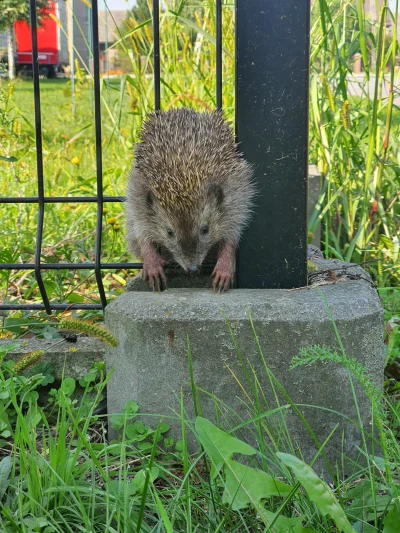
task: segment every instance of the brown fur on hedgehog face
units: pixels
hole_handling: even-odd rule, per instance
[[[168,251],[184,270],[193,272],[198,270],[211,248],[223,239],[221,232],[221,219],[224,215],[224,200],[222,188],[214,183],[210,183],[201,190],[198,197],[192,206],[189,218],[186,212],[162,206],[155,196],[150,191],[147,200],[149,216],[153,219],[158,240],[158,244]]]

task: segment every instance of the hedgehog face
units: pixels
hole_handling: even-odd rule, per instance
[[[223,193],[220,185],[210,184],[199,197],[197,201],[192,207],[190,212],[184,212],[173,208],[165,208],[155,201],[152,206],[157,227],[156,233],[159,237],[159,243],[168,250],[176,262],[187,272],[194,272],[198,270],[212,247],[222,239],[219,233],[223,199]]]

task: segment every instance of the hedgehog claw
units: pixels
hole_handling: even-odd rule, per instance
[[[142,279],[148,282],[151,289],[155,292],[155,291],[159,292],[167,289],[167,279],[161,262],[158,264],[150,264],[152,265],[144,264],[143,266],[142,275]]]
[[[215,293],[218,289],[218,295],[220,295],[225,292],[229,290],[229,289],[232,285],[233,279],[231,275],[230,274],[226,274],[224,275],[218,274],[215,278],[213,282],[213,289]]]
[[[211,276],[213,278],[213,289],[215,293],[218,289],[218,294],[224,293],[232,286],[234,277],[234,248],[226,244],[221,250],[221,251],[216,265]]]
[[[228,271],[221,270],[216,267],[212,273],[212,277],[214,277],[213,282],[213,289],[215,293],[218,290],[219,295],[227,291],[232,286],[233,280],[233,272],[228,270]]]

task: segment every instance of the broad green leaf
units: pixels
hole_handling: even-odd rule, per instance
[[[54,382],[54,377],[55,371],[54,364],[45,362],[40,362],[25,373],[26,376],[29,377],[39,374],[43,375],[42,381],[40,381],[40,385],[43,386],[50,384]]]
[[[138,404],[134,401],[133,400],[127,402],[124,407],[123,410],[124,416],[125,414],[127,418],[133,418],[137,413],[139,409],[139,408]]]
[[[41,332],[44,339],[48,340],[59,339],[61,338],[59,332],[56,328],[46,325],[42,330]],[[35,333],[35,331],[32,332]]]
[[[6,345],[0,346],[0,361],[3,361],[4,357],[9,353],[18,349],[21,346],[18,344],[10,344]]]
[[[66,378],[62,381],[61,388],[63,392],[64,392],[65,396],[70,396],[74,392],[76,384],[75,385],[75,380],[72,378]]]
[[[28,422],[30,423],[31,429],[33,429],[38,425],[42,418],[40,414],[38,413],[36,413],[36,414],[32,416]]]
[[[233,460],[228,460],[225,465],[224,471],[226,475],[225,480],[225,489],[223,495],[223,503],[229,504],[233,510],[239,510],[247,506],[248,504],[259,505],[262,500],[275,496],[284,496],[291,492],[292,487],[276,479],[262,471],[239,463]]]
[[[18,159],[16,157],[12,156],[10,157],[0,156],[0,161],[4,161],[10,163],[18,161]]]
[[[107,488],[112,492],[119,497],[126,493],[130,496],[134,496],[137,492],[137,486],[127,481],[119,480],[112,480],[108,482]]]
[[[146,475],[146,471],[144,470],[140,470],[140,471],[136,473],[132,482],[136,488],[137,492],[142,492],[143,489],[145,485]],[[150,472],[149,479],[150,482],[152,483],[158,478],[159,474],[159,469],[155,467],[153,467]]]
[[[369,528],[363,523],[374,519],[375,516],[379,516],[386,512],[391,500],[391,496],[386,494],[373,494],[372,492],[371,481],[367,480],[359,483],[354,487],[345,493],[343,497],[344,500],[353,500],[350,506],[346,507],[348,516],[349,516],[353,519],[358,519],[363,525],[361,526],[367,529]],[[380,491],[384,491],[386,487],[382,484],[376,483],[373,489],[377,492]],[[353,523],[353,527],[356,528],[356,527]]]
[[[34,390],[26,392],[23,397],[23,402],[35,404],[37,401],[39,397],[39,393],[37,391]]]
[[[383,533],[398,533],[400,528],[400,511],[398,507],[394,506],[392,509],[385,518],[383,522],[384,526],[383,531]]]
[[[141,421],[138,421],[133,423],[126,425],[125,434],[128,439],[136,441],[141,441],[145,439],[154,432],[152,429],[147,426]]]
[[[110,422],[113,429],[117,430],[122,429],[127,420],[131,419],[135,417],[139,409],[138,404],[134,401],[128,401],[124,406],[122,414],[113,414],[110,418]]]
[[[197,436],[211,460],[212,464],[211,474],[212,480],[216,477],[225,463],[232,459],[234,453],[250,456],[256,454],[256,450],[247,444],[219,429],[209,421],[201,417],[197,417],[195,425]]]
[[[365,522],[365,520],[361,520],[363,521],[357,521],[352,524],[353,528],[356,532],[357,533],[377,533],[377,529],[373,526]],[[352,512],[348,514],[352,516]]]
[[[70,293],[66,298],[67,301],[71,303],[80,303],[84,302],[84,298],[82,295],[75,293]]]
[[[11,428],[7,410],[2,402],[0,402],[0,429],[1,435],[5,438],[9,438],[7,437],[11,435],[6,435],[5,436],[4,431],[9,431]]]
[[[12,467],[13,461],[10,456],[5,456],[0,462],[0,501],[1,501],[8,487],[10,482],[9,477]]]
[[[49,523],[48,520],[44,517],[38,517],[34,519],[35,527],[36,528],[41,528],[45,527],[50,524]]]
[[[138,420],[132,425],[134,425],[137,432],[138,433],[142,435],[148,433],[149,431],[152,432],[152,430],[147,426],[146,426],[142,420]]]
[[[43,284],[44,284],[47,295],[49,299],[50,299],[56,290],[57,289],[57,285],[55,282],[48,280],[43,280]]]
[[[170,425],[164,422],[161,422],[158,427],[161,434],[164,433],[165,433],[170,430]]]
[[[317,506],[323,516],[327,515],[331,516],[339,530],[348,533],[354,533],[355,530],[352,527],[345,514],[328,485],[318,477],[316,473],[305,463],[296,457],[289,454],[278,452],[276,455],[285,465],[291,468],[306,491],[309,497]]]
[[[112,414],[109,419],[112,428],[117,431],[123,428],[126,418],[126,416],[122,414]]]
[[[16,334],[20,334],[26,331],[26,326],[28,326],[33,322],[28,319],[24,318],[5,318],[4,323],[4,329],[11,331],[11,332]]]
[[[342,496],[343,500],[348,500],[365,499],[371,495],[371,481],[365,480],[357,484],[353,487],[345,492]]]
[[[152,449],[153,448],[153,444],[151,442],[145,441],[141,441],[136,444],[136,446],[139,450],[144,451],[148,451]]]
[[[97,372],[96,369],[92,369],[90,372],[81,379],[79,381],[80,386],[81,386],[84,388],[88,387],[90,384],[94,384],[97,376]]]

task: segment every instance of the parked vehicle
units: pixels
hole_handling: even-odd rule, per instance
[[[48,16],[44,16],[37,31],[38,51],[38,60],[40,72],[42,76],[50,78],[56,76],[57,72],[61,72],[63,67],[68,64],[68,41],[61,31],[55,20]],[[15,25],[16,49],[16,67],[17,73],[28,73],[32,71],[32,45],[30,27],[26,22],[17,22]],[[61,21],[66,20],[66,3],[62,0],[52,1],[49,3],[48,14],[53,14]]]

